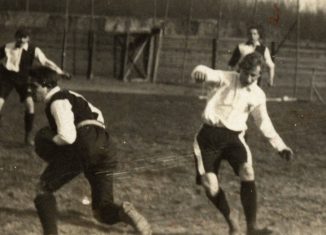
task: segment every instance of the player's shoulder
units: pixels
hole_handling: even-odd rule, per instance
[[[239,78],[239,73],[235,71],[219,70],[221,74],[222,80],[221,86],[222,85],[228,85],[235,84],[236,82]]]
[[[238,48],[241,50],[243,48],[248,46],[249,45],[245,42],[240,43],[238,44]]]
[[[13,41],[11,42],[5,43],[3,47],[7,49],[11,49],[15,48],[16,43]]]
[[[60,89],[59,91],[59,89],[52,95],[51,99],[52,101],[64,99],[67,99],[69,95],[69,91],[65,89]]]
[[[265,102],[266,98],[266,95],[262,88],[255,83],[254,85],[253,83],[251,87],[252,93],[256,98],[258,102],[259,101]]]

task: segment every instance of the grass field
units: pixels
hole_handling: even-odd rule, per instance
[[[208,201],[203,191],[195,185],[194,164],[192,154],[192,138],[200,126],[200,115],[205,103],[194,96],[149,95],[88,92],[80,92],[102,110],[112,135],[118,145],[120,160],[119,170],[116,175],[115,186],[116,201],[131,200],[148,218],[153,225],[154,234],[197,234],[208,235],[212,234],[223,235],[228,233],[223,219]],[[302,102],[290,103],[269,103],[268,107],[270,115],[277,129],[283,138],[293,149],[297,157],[293,163],[283,162],[253,126],[252,120],[249,120],[249,144],[253,152],[259,198],[259,224],[272,226],[278,235],[326,235],[326,182],[326,110],[324,105]],[[12,95],[5,107],[4,123],[0,130],[0,235],[33,235],[41,234],[40,225],[33,204],[35,186],[45,164],[33,152],[33,150],[22,145],[23,135],[23,107],[18,105],[16,95]],[[60,214],[59,223],[61,234],[74,235],[134,234],[130,227],[120,224],[110,227],[101,225],[92,219],[90,207],[81,203],[82,195],[90,195],[85,179],[81,176],[57,192]],[[244,218],[239,200],[239,182],[227,164],[222,164],[221,180],[230,202],[239,218],[241,229],[245,230]],[[37,106],[36,129],[47,124],[42,111],[43,107]]]

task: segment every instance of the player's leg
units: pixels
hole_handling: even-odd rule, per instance
[[[239,227],[238,223],[231,213],[231,209],[227,200],[225,193],[221,187],[219,185],[217,176],[213,173],[207,173],[202,176],[202,184],[205,190],[206,194],[209,199],[214,205],[221,213],[225,219],[229,227],[229,234],[231,235],[235,235],[240,234]]]
[[[9,76],[11,75],[4,71],[0,67],[0,125],[2,125],[2,110],[5,103],[6,98],[8,97],[14,87],[14,86]]]
[[[212,141],[207,139],[208,136],[214,136],[207,133],[211,131],[204,127],[195,138],[194,146],[194,150],[197,174],[199,175],[201,184],[204,188],[207,196],[214,205],[221,213],[224,217],[229,226],[230,234],[234,235],[239,234],[239,227],[236,219],[231,216],[231,210],[229,205],[225,194],[222,188],[220,187],[218,179],[217,174],[221,159],[221,153],[222,149],[216,148],[212,148],[211,145]],[[197,184],[198,182],[198,175],[197,177]]]
[[[143,215],[140,214],[130,202],[123,202],[121,205],[114,202],[113,191],[113,175],[116,169],[117,162],[114,145],[110,139],[108,134],[104,129],[96,127],[92,127],[88,128],[80,128],[78,131],[80,137],[79,140],[78,145],[82,147],[81,149],[83,153],[87,153],[87,155],[83,154],[83,159],[85,168],[85,175],[89,182],[91,187],[92,197],[92,206],[95,218],[103,223],[110,224],[114,224],[118,222],[124,222],[131,225],[140,233],[144,235],[149,235],[152,233],[150,225]]]
[[[239,144],[232,146],[232,150],[229,151],[229,162],[233,168],[236,174],[239,175],[241,183],[240,194],[241,201],[243,208],[246,220],[247,228],[247,235],[264,234],[269,234],[268,229],[258,229],[256,225],[257,213],[257,192],[256,188],[254,170],[252,162],[252,155],[250,150],[244,139],[244,135],[243,133],[239,135]]]
[[[34,103],[32,97],[27,97],[25,100],[25,106],[26,106],[24,119],[25,129],[25,134],[24,139],[26,144],[32,146],[34,145],[33,137],[32,133],[34,120]]]
[[[70,181],[81,172],[81,165],[71,153],[67,148],[56,145],[45,136],[51,136],[51,132],[48,128],[44,128],[41,132],[36,135],[35,148],[36,153],[44,160],[48,162],[48,165],[42,174],[39,181],[34,202],[42,226],[44,235],[54,235],[58,234],[57,227],[57,206],[55,197],[53,193],[65,184]]]
[[[20,84],[16,84],[16,89],[20,97],[20,101],[24,103],[25,105],[25,113],[24,118],[25,132],[24,139],[26,144],[32,146],[34,145],[33,135],[32,134],[34,119],[34,102],[32,96],[31,88],[29,86],[26,81],[26,83]]]

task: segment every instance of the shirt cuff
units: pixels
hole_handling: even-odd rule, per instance
[[[273,148],[277,150],[277,151],[281,151],[286,148],[287,148],[287,147],[284,142],[279,135],[278,135],[274,137],[269,139],[270,144],[274,147]]]
[[[57,135],[52,138],[54,139],[52,139],[55,144],[60,145],[67,145],[72,143],[69,143],[65,140],[59,135]]]

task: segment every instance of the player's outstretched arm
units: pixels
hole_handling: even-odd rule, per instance
[[[199,65],[195,67],[191,74],[191,78],[195,80],[197,82],[209,82],[220,83],[222,79],[223,76],[220,70],[216,70],[212,69],[207,66],[203,65]]]
[[[273,147],[273,148],[277,150],[282,159],[284,159],[288,161],[293,160],[294,156],[292,149],[287,146],[279,135],[276,131],[273,125],[267,112],[266,104],[264,101],[263,103],[256,107],[252,112],[253,118],[254,116],[255,123],[258,127],[262,133],[268,140]]]
[[[36,47],[35,50],[35,56],[39,61],[42,65],[52,69],[58,73],[62,78],[66,80],[70,80],[72,77],[68,72],[64,71],[52,61],[45,56],[45,55],[40,48]]]

